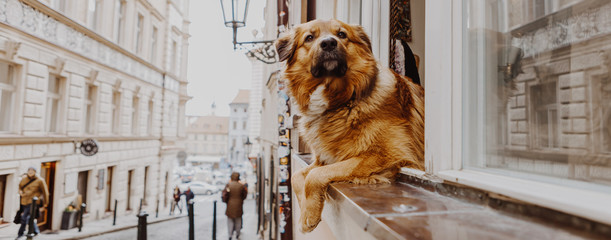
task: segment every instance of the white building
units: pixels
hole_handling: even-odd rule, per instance
[[[249,90],[239,90],[239,92],[229,105],[230,105],[229,127],[228,134],[229,135],[228,142],[228,163],[234,165],[242,161],[247,160],[244,143],[247,141],[249,135],[248,126],[249,117],[248,112],[250,98],[249,97]]]
[[[226,156],[227,152],[228,127],[230,118],[221,116],[187,116],[187,123],[186,134],[187,138],[185,141],[186,153],[191,156]]]
[[[43,214],[38,223],[44,229],[59,230],[63,210],[80,195],[88,207],[83,220],[89,221],[112,216],[113,209],[117,208],[117,215],[135,214],[142,198],[144,210],[154,213],[157,203],[161,212],[171,205],[170,182],[176,154],[182,147],[179,142],[184,138],[184,112],[186,100],[186,68],[188,41],[188,0],[112,1],[93,0],[85,1],[51,0],[32,1],[0,0],[0,130],[0,219],[10,223],[19,205],[17,184],[29,166],[36,166],[48,185],[51,194],[48,211]],[[77,148],[83,139],[97,139],[99,150],[95,156],[83,156]]]

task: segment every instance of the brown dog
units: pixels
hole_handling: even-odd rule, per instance
[[[302,134],[312,150],[315,161],[309,166],[295,173],[292,179],[292,186],[298,199],[301,210],[301,231],[310,232],[319,224],[327,189],[331,182],[376,183],[389,183],[403,166],[424,170],[424,93],[422,87],[384,67],[377,64],[372,53],[370,41],[362,27],[349,25],[336,20],[325,21],[315,20],[296,27],[290,32],[277,40],[276,47],[281,61],[287,61],[284,75],[289,81],[289,89],[302,114],[301,122]]]

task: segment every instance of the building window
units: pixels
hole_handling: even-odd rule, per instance
[[[600,46],[611,45],[607,33],[585,34],[605,22],[599,18],[578,18],[578,16],[604,14],[595,10],[591,13],[586,9],[602,9],[597,3],[585,1],[544,1],[540,0],[518,1],[483,1],[471,0],[465,2],[463,35],[462,82],[463,111],[462,148],[463,167],[579,188],[600,189],[611,187],[611,176],[604,173],[610,169],[605,163],[611,160],[611,103],[611,82],[607,72],[600,72],[601,64],[590,61],[587,56],[606,55],[603,59],[611,57],[611,51],[600,51]],[[586,30],[576,26],[592,26]],[[573,29],[580,29],[580,33],[572,33]],[[611,7],[611,3],[605,2],[606,7]]]
[[[139,98],[136,96],[134,96],[132,102],[132,133],[133,135],[137,135],[139,132]]]
[[[98,29],[97,23],[100,15],[100,11],[102,10],[101,5],[101,1],[99,0],[88,0],[87,13],[87,26],[91,29],[95,31]]]
[[[243,112],[246,113],[247,112],[247,108],[243,109]]]
[[[237,128],[237,122],[235,121],[233,121],[233,130],[236,130]]]
[[[147,125],[147,131],[148,135],[153,135],[152,128],[153,130],[153,123],[154,109],[154,105],[153,100],[149,100],[148,107]]]
[[[147,190],[149,174],[149,166],[146,166],[144,170],[144,174],[143,193],[143,204],[147,205]]]
[[[85,97],[84,95],[85,103],[85,124],[84,122],[85,129],[85,133],[89,134],[93,134],[94,132],[96,119],[95,116],[96,110],[95,105],[96,107],[97,91],[97,87],[93,85],[87,85],[85,88]]]
[[[15,82],[14,78],[15,76],[15,72],[14,67],[6,63],[0,62],[0,114],[0,132],[5,132],[10,131],[12,126],[13,108],[14,102]]]
[[[556,85],[555,81],[550,83],[542,84],[531,87],[530,99],[532,104],[531,107],[533,110],[533,116],[531,122],[531,126],[536,126],[533,132],[535,145],[534,148],[559,148],[559,134],[558,120]]]
[[[115,42],[119,44],[123,43],[122,42],[122,35],[124,31],[125,19],[125,14],[126,2],[123,0],[116,0],[115,3],[115,21],[114,32]]]
[[[170,65],[171,72],[175,73],[176,74],[178,70],[177,67],[177,42],[174,40],[172,40],[171,57],[170,61],[171,67]]]
[[[607,81],[605,88],[602,89],[603,93],[600,109],[601,118],[601,133],[600,133],[602,137],[601,141],[602,147],[602,151],[607,153],[611,153],[611,81]]]
[[[243,130],[246,130],[247,128],[247,123],[245,120],[243,123]]]
[[[135,49],[138,54],[141,54],[142,50],[142,46],[143,36],[142,38],[143,31],[144,17],[140,14],[137,15],[136,35]]]
[[[61,115],[60,111],[62,100],[61,96],[62,86],[62,80],[58,77],[54,75],[50,75],[48,80],[47,97],[46,120],[46,124],[45,128],[47,132],[54,133],[58,132],[59,120],[59,116]]]
[[[157,53],[158,31],[157,27],[154,26],[152,31],[151,46],[151,56],[151,61],[154,65],[156,63]]]
[[[113,91],[111,108],[112,114],[111,124],[112,130],[113,133],[118,134],[120,133],[120,111],[121,97],[121,93],[117,91]]]

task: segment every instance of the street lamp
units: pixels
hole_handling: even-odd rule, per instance
[[[225,26],[233,29],[233,40],[234,50],[236,50],[238,45],[242,48],[247,50],[246,56],[253,57],[267,64],[271,64],[276,62],[276,53],[273,44],[273,40],[242,42],[237,42],[237,29],[246,25],[246,20],[249,4],[249,0],[220,0]]]
[[[251,151],[252,147],[252,141],[251,143],[248,136],[244,144],[245,146],[245,153],[248,160],[249,160],[249,155]]]

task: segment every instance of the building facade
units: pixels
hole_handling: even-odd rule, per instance
[[[235,166],[235,165],[244,161],[248,160],[245,144],[249,136],[248,126],[249,116],[248,112],[250,97],[249,90],[239,90],[239,92],[229,105],[230,105],[229,127],[228,132],[229,137],[228,140],[228,163]]]
[[[37,222],[45,229],[58,230],[61,223],[62,212],[80,196],[87,207],[84,222],[112,216],[112,210],[117,209],[117,215],[135,214],[142,199],[142,209],[152,213],[158,204],[160,210],[170,206],[170,184],[176,153],[183,148],[185,103],[188,99],[186,92],[186,68],[188,41],[188,0],[118,1],[91,0],[87,1],[49,0],[34,1],[2,0],[0,4],[0,78],[2,119],[0,123],[0,182],[1,186],[0,219],[10,223],[18,207],[17,184],[29,166],[35,166],[48,185],[51,195],[48,209]],[[94,156],[83,156],[78,147],[82,141],[90,138],[97,141],[98,151]]]
[[[187,154],[193,156],[221,156],[225,157],[227,153],[228,132],[229,118],[220,116],[188,116],[187,119],[186,137],[185,144]]]

